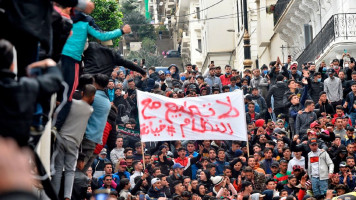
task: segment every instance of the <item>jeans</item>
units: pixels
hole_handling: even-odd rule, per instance
[[[355,126],[356,122],[355,124],[356,116],[356,112],[351,112],[351,113],[347,115],[350,117],[352,124],[352,126]]]
[[[85,164],[84,169],[81,171],[85,173],[92,164],[93,163],[96,156],[94,153],[95,147],[96,147],[96,143],[90,140],[89,140],[84,136],[81,146],[81,151],[84,155],[85,153],[85,160],[84,158]]]
[[[67,198],[71,199],[72,194],[72,190],[74,182],[74,175],[77,162],[78,154],[78,148],[75,143],[62,138],[60,143],[58,139],[57,140],[57,147],[58,153],[55,159],[55,173],[52,180],[52,183],[54,187],[55,192],[58,194],[60,190],[61,185],[61,181],[63,170],[63,166],[65,170],[64,173],[64,198]]]
[[[314,177],[313,176],[311,180],[312,184],[312,188],[314,196],[325,195],[326,193],[327,188],[328,190],[328,180],[321,180],[318,178]]]

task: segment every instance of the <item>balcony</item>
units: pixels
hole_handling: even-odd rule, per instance
[[[331,17],[321,30],[304,50],[297,59],[298,63],[302,64],[310,61],[314,61],[318,60],[321,56],[325,57],[327,52],[331,52],[331,48],[335,48],[339,50],[346,47],[343,45],[348,45],[355,46],[356,40],[356,13],[345,13],[341,14],[336,14]]]
[[[278,0],[276,4],[275,3],[274,16],[274,24],[276,25],[279,19],[280,19],[287,7],[287,6],[291,0]]]

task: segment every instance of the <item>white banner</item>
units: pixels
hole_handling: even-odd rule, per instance
[[[240,90],[221,94],[198,97],[182,98],[176,99],[137,90],[137,98],[139,113],[140,130],[141,140],[145,142],[150,141],[192,140],[232,140],[247,141],[247,130],[243,92]]]

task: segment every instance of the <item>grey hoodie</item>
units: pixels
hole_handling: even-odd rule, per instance
[[[306,134],[308,129],[310,128],[310,124],[316,120],[317,120],[317,114],[316,116],[315,112],[306,112],[304,110],[302,114],[298,114],[296,118],[296,134],[301,135],[302,133],[302,135]]]

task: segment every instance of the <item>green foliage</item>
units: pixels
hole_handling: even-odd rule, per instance
[[[125,24],[129,24],[131,27],[131,29],[136,40],[143,40],[143,38],[148,38],[155,39],[156,37],[156,35],[154,27],[152,24],[149,24],[144,15],[136,11],[132,11],[127,14],[126,14],[124,10],[124,14],[125,13],[123,20]]]
[[[125,14],[126,15],[130,13],[136,9],[137,8],[134,3],[137,1],[135,0],[131,0],[133,1],[123,1],[121,5],[122,6],[122,10]]]
[[[132,12],[126,14],[126,11],[123,20],[125,24],[129,24],[131,27],[132,32],[138,32],[139,28],[143,25],[148,23],[145,17],[145,16],[140,13],[136,11],[132,11]]]
[[[138,31],[138,35],[140,39],[145,38],[156,39],[156,36],[157,38],[154,28],[155,27],[151,24],[147,24],[144,26],[140,26],[139,30]]]
[[[161,66],[163,63],[163,56],[159,55],[157,55],[148,51],[147,49],[143,48],[141,50],[137,51],[131,51],[129,55],[126,57],[130,60],[135,59],[135,58],[139,60],[145,59],[146,61],[146,65],[147,67],[156,66]]]
[[[143,49],[148,52],[151,53],[155,53],[157,48],[156,43],[155,45],[155,40],[153,40],[149,38],[144,38],[142,41],[142,49]]]
[[[91,15],[94,19],[96,24],[104,31],[111,31],[120,28],[123,24],[123,20],[122,22],[123,15],[120,9],[118,2],[115,0],[92,0],[95,4],[95,8],[92,14]],[[113,40],[114,46],[118,46],[119,39],[115,39]]]
[[[156,29],[157,33],[159,31],[168,31],[165,25],[161,25],[157,27]]]

